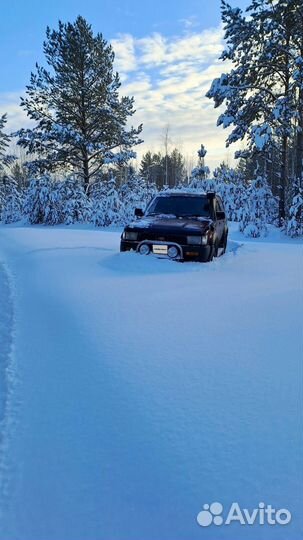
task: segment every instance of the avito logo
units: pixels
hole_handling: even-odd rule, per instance
[[[246,508],[240,508],[240,506],[237,502],[233,502],[227,512],[226,518],[223,517],[224,508],[222,504],[218,502],[214,502],[211,504],[204,504],[203,509],[197,516],[197,521],[200,526],[205,527],[209,526],[213,524],[217,526],[225,525],[229,525],[234,522],[240,523],[242,525],[253,525],[255,524],[262,525],[266,524],[271,525],[287,525],[291,520],[291,512],[284,508],[277,510],[270,505],[260,502],[257,508],[250,510]]]

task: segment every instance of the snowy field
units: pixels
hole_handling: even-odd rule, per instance
[[[298,540],[303,537],[302,520],[303,509],[302,372],[303,345],[302,332],[302,279],[303,247],[298,241],[282,239],[277,231],[264,241],[246,241],[233,231],[227,254],[210,264],[189,263],[183,264],[127,253],[119,254],[119,232],[80,228],[0,227],[0,408],[1,540]],[[292,521],[284,526],[230,524],[200,527],[196,518],[205,503],[220,502],[226,509],[236,500],[242,508],[257,509],[260,502],[291,511]]]

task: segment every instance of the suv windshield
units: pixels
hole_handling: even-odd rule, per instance
[[[146,215],[159,214],[167,214],[174,215],[177,217],[210,217],[210,206],[209,201],[206,196],[189,197],[185,196],[174,196],[168,197],[156,197],[151,203],[147,210]]]

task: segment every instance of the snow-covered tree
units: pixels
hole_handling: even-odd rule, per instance
[[[236,184],[231,182],[227,183],[217,176],[216,178],[197,181],[194,179],[189,185],[189,189],[202,192],[215,192],[220,195],[223,201],[227,219],[232,221],[239,222],[242,220],[243,210],[247,196],[247,186],[241,183]]]
[[[79,181],[72,178],[68,178],[63,181],[57,183],[54,191],[55,195],[55,199],[59,208],[58,223],[63,223],[69,225],[75,223],[85,223],[90,222],[92,215],[92,207],[91,202],[86,194],[83,186]]]
[[[247,10],[248,16],[243,15],[242,11],[222,1],[222,16],[227,44],[227,48],[220,58],[233,63],[232,69],[214,80],[207,96],[213,99],[216,107],[225,103],[227,109],[218,117],[218,124],[224,127],[235,126],[227,138],[227,145],[246,138],[249,145],[247,150],[235,153],[239,156],[248,155],[253,152],[266,153],[269,147],[278,147],[280,152],[280,217],[283,218],[285,214],[284,200],[288,174],[287,165],[288,140],[295,137],[295,127],[298,122],[298,111],[301,107],[300,100],[298,66],[301,65],[300,44],[302,44],[302,0],[280,0],[276,2],[269,0],[252,0]]]
[[[47,217],[51,214],[52,210],[53,202],[51,198],[51,194],[53,187],[53,181],[48,177],[45,176],[38,179],[31,180],[28,188],[25,193],[25,197],[23,207],[23,213],[25,217],[30,224],[38,224],[47,222]]]
[[[123,210],[117,187],[117,183],[116,179],[113,175],[106,183],[101,179],[99,179],[91,185],[89,193],[92,206],[92,221],[97,226],[102,226],[117,225],[123,223]]]
[[[303,5],[301,0],[281,0],[281,7],[288,11],[291,16],[291,33],[292,39],[291,43],[292,47],[291,52],[291,63],[294,67],[293,78],[293,83],[296,100],[296,106],[297,112],[295,122],[295,136],[294,140],[295,160],[294,174],[295,178],[301,178],[303,175],[303,34],[302,30],[303,26]]]
[[[121,185],[119,191],[119,195],[123,208],[123,218],[126,222],[134,218],[134,212],[135,208],[139,207],[144,208],[146,204],[147,194],[147,185],[144,179],[133,172],[135,171],[131,171],[126,182]]]
[[[248,189],[244,184],[239,183],[227,183],[221,182],[217,184],[216,190],[221,196],[223,201],[226,214],[228,220],[236,222],[241,222],[243,215],[243,210],[245,206],[246,202]]]
[[[286,232],[288,236],[294,237],[303,235],[303,179],[300,181],[296,180],[293,187],[292,192],[293,190],[292,198],[289,210],[289,214],[288,219],[286,226]]]
[[[247,236],[250,236],[256,238],[262,236],[266,236],[267,232],[267,225],[272,221],[272,209],[275,204],[275,200],[265,178],[259,175],[257,178],[253,180],[246,193],[246,200],[243,208],[241,221],[238,229]]]
[[[81,223],[90,222],[92,211],[90,200],[84,190],[83,185],[73,178],[68,178],[61,181],[55,181],[48,176],[45,176],[38,179],[33,179],[25,193],[25,198],[23,206],[23,214],[30,224],[37,224],[41,223],[50,225],[63,224],[69,225],[76,222]]]
[[[30,163],[39,171],[52,171],[65,167],[77,174],[84,182],[85,187],[97,176],[103,164],[125,162],[135,155],[131,148],[140,142],[138,137],[142,127],[126,129],[127,122],[134,112],[133,105],[133,98],[119,96],[120,83],[118,74],[113,72],[114,51],[99,32],[95,37],[91,27],[80,15],[74,24],[69,23],[65,24],[60,21],[58,31],[47,28],[45,41],[43,47],[46,60],[49,70],[42,66],[37,65],[36,73],[32,73],[26,92],[26,97],[21,100],[21,104],[29,116],[36,124],[34,128],[22,129],[18,132],[19,144],[29,152],[40,156]]]
[[[2,115],[0,118],[0,168],[2,171],[4,165],[6,161],[6,151],[9,144],[9,137],[3,130],[4,127],[7,120],[7,119],[6,115]]]
[[[214,171],[214,178],[221,182],[228,184],[243,184],[245,180],[244,179],[244,175],[239,170],[232,168],[223,162]]]
[[[198,165],[192,170],[190,178],[190,186],[194,188],[197,187],[206,179],[210,172],[208,166],[205,165],[205,157],[207,153],[207,151],[203,144],[201,144],[201,146],[197,153],[198,155]]]
[[[0,117],[0,171],[3,171],[5,167],[9,165],[14,161],[15,157],[12,155],[7,153],[7,149],[8,149],[11,138],[8,134],[3,131],[6,123],[7,121],[7,115],[5,114],[1,116]]]
[[[0,178],[0,221],[4,223],[12,223],[20,220],[22,215],[22,192],[18,188],[16,181],[11,177],[5,175]]]
[[[106,198],[107,193],[106,184],[101,176],[90,184],[88,194],[91,202],[92,212],[92,221],[95,226],[104,226],[105,222],[104,211],[104,202]]]
[[[148,184],[141,176],[135,173],[135,171],[131,171],[126,182],[121,185],[119,190],[119,194],[123,207],[123,212],[124,216],[123,221],[126,223],[133,219],[135,207],[144,209],[156,193],[157,191],[156,185],[151,183]]]

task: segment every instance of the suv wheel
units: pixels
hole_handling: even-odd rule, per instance
[[[213,259],[213,258],[218,256],[218,243],[217,238],[212,246],[211,252],[209,257],[209,261],[210,263]]]
[[[227,243],[228,235],[227,231],[224,235],[223,241],[222,245],[223,249],[222,255],[226,253]]]

